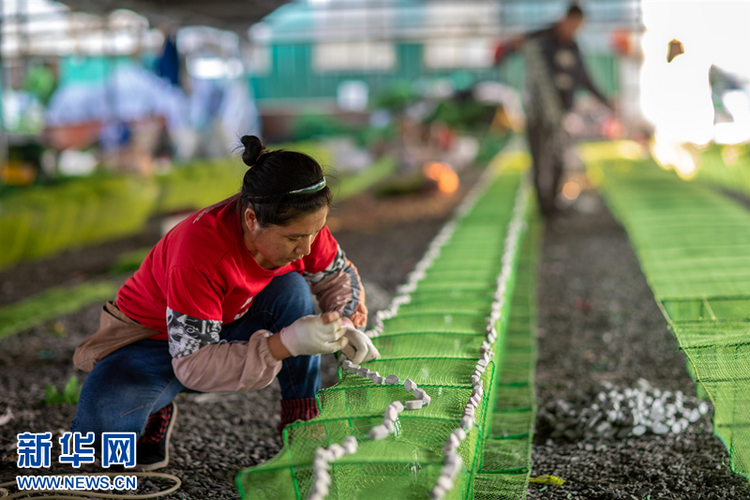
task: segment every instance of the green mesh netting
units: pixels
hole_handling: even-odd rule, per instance
[[[412,301],[401,306],[394,317],[384,321],[382,334],[372,340],[382,355],[364,366],[385,376],[391,374],[414,381],[432,397],[431,403],[418,411],[403,411],[398,420],[395,433],[378,442],[368,439],[369,429],[383,422],[383,412],[389,403],[414,399],[402,386],[380,385],[340,369],[338,384],[317,394],[321,414],[311,421],[292,424],[284,430],[282,451],[266,464],[240,471],[237,481],[243,499],[305,499],[313,486],[313,459],[316,448],[342,442],[349,435],[360,440],[357,452],[332,462],[330,472],[332,482],[328,499],[427,498],[439,477],[443,463],[442,449],[451,433],[459,426],[463,411],[473,389],[469,377],[476,365],[502,262],[505,241],[518,193],[523,192],[526,208],[522,213],[527,218],[530,200],[529,189],[520,180],[528,159],[525,155],[505,155],[500,173],[490,177],[485,191],[469,211],[456,219],[458,226],[410,295]],[[509,278],[502,318],[496,326],[499,335],[494,357],[481,378],[486,394],[476,411],[476,423],[457,449],[465,464],[447,498],[524,498],[530,465],[530,442],[534,411],[533,375],[534,349],[531,327],[534,316],[532,269],[534,265],[537,231],[528,231],[513,256],[516,271]]]
[[[682,180],[673,173],[662,170],[653,162],[611,158],[599,153],[596,160],[588,163],[589,172],[599,179],[609,206],[627,230],[647,279],[662,310],[687,357],[691,375],[714,404],[714,430],[727,446],[732,470],[750,478],[750,212],[740,204],[703,185]]]
[[[478,500],[491,499],[525,499],[531,465],[531,447],[536,410],[534,384],[536,353],[536,342],[535,337],[536,321],[535,292],[536,288],[535,275],[538,260],[539,224],[533,220],[520,252],[510,316],[504,335],[501,366],[497,387],[495,405],[488,437],[485,442],[482,464],[473,481],[473,498]]]

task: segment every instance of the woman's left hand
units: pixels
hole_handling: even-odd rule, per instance
[[[348,318],[344,318],[344,326],[347,332],[343,335],[348,339],[348,345],[342,348],[341,352],[355,364],[360,364],[375,359],[380,359],[380,354],[368,336],[362,332],[356,329]]]

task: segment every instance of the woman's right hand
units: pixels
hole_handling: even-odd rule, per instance
[[[338,312],[328,312],[321,315],[311,315],[300,318],[290,325],[282,329],[279,335],[282,344],[292,356],[305,355],[313,355],[337,352],[348,344],[348,340],[344,335],[347,331]]]

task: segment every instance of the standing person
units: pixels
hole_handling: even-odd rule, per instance
[[[579,48],[574,38],[583,22],[584,14],[578,5],[571,5],[564,18],[550,27],[518,38],[506,45],[499,45],[495,55],[496,64],[501,63],[511,53],[521,50],[526,62],[526,90],[527,134],[532,157],[535,183],[542,212],[548,216],[556,211],[555,200],[563,173],[565,151],[569,138],[563,127],[563,116],[572,108],[574,93],[579,88],[585,88],[612,110],[611,105],[593,84],[585,68]]]
[[[176,414],[175,396],[182,391],[216,392],[252,390],[268,386],[277,375],[282,393],[280,429],[297,419],[309,420],[318,414],[315,396],[320,386],[320,354],[342,351],[357,364],[380,356],[368,337],[357,328],[364,328],[368,316],[359,275],[325,225],[332,197],[319,163],[305,154],[281,150],[266,151],[257,136],[243,136],[243,160],[248,166],[240,193],[190,216],[164,236],[148,255],[136,273],[120,288],[115,302],[105,304],[98,331],[79,346],[73,358],[77,368],[91,372],[84,383],[71,431],[85,433],[94,432],[99,445],[102,432],[135,432],[137,436],[137,464],[143,470],[154,470],[168,464],[168,443]],[[323,315],[314,315],[311,291],[317,296]]]

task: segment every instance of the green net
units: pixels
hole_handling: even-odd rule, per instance
[[[493,168],[484,180],[484,190],[469,209],[459,210],[453,230],[410,294],[410,301],[401,305],[394,316],[382,321],[382,334],[372,339],[382,356],[365,364],[365,368],[416,382],[431,398],[430,404],[416,411],[401,412],[393,433],[383,440],[369,440],[368,431],[383,422],[383,412],[392,401],[406,402],[415,398],[400,385],[379,385],[339,367],[339,383],[317,394],[320,415],[311,421],[292,424],[284,430],[282,451],[268,463],[241,471],[236,481],[244,499],[304,499],[310,495],[315,479],[313,464],[316,450],[355,436],[360,444],[356,452],[329,463],[330,484],[328,499],[427,498],[439,479],[444,462],[443,448],[451,433],[461,426],[463,411],[474,389],[469,377],[476,367],[497,285],[509,227],[517,200],[523,200],[518,216],[526,220],[529,212],[529,188],[522,181],[522,172],[528,162],[526,155],[505,155],[498,175]],[[494,348],[495,355],[480,378],[485,394],[475,411],[475,423],[457,449],[463,464],[446,498],[521,498],[525,495],[530,459],[530,441],[534,412],[533,375],[534,347],[531,327],[534,315],[532,272],[537,231],[531,230],[510,255],[513,272],[508,275],[501,318],[495,325],[499,336]]]
[[[589,172],[600,181],[608,204],[627,230],[647,279],[661,308],[689,361],[689,371],[701,390],[714,403],[714,430],[727,446],[732,470],[750,478],[750,212],[740,204],[703,185],[684,181],[671,172],[664,171],[652,162],[599,156],[588,164]]]
[[[536,352],[535,331],[536,327],[535,274],[538,260],[539,224],[533,220],[520,252],[510,316],[504,336],[501,366],[497,385],[495,405],[488,436],[485,442],[482,464],[473,481],[473,499],[525,499],[531,465],[531,448],[536,410],[534,383]]]

